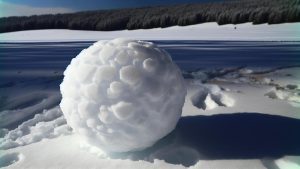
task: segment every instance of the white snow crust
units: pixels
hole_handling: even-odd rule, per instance
[[[190,98],[193,105],[201,109],[206,110],[211,110],[215,108],[220,106],[229,107],[233,107],[234,103],[234,99],[231,98],[222,92],[219,86],[215,85],[206,85],[196,84],[194,85],[198,85],[198,91]]]
[[[55,107],[55,108],[48,110],[44,110],[44,112],[40,114],[36,114],[33,118],[29,120],[24,122],[15,129],[10,131],[7,131],[3,130],[3,131],[5,135],[0,143],[0,149],[8,149],[20,146],[22,146],[37,142],[43,140],[41,139],[50,138],[54,138],[63,135],[67,135],[71,133],[71,128],[67,125],[65,120],[59,107]]]
[[[119,37],[126,37],[135,39],[150,40],[207,40],[250,41],[300,41],[300,34],[299,30],[300,23],[295,23],[275,24],[271,25],[265,24],[253,25],[252,23],[236,24],[238,25],[229,24],[220,26],[214,22],[185,26],[174,26],[166,28],[143,29],[135,30],[105,31],[90,31],[70,30],[62,29],[34,30],[14,32],[4,33],[0,33],[0,42],[47,42],[52,41],[56,42],[61,41],[95,41],[101,39],[113,39]],[[44,36],[49,35],[51,36]]]
[[[83,51],[75,58],[71,62],[64,73],[65,77],[60,87],[62,95],[62,100],[60,105],[68,124],[92,146],[95,146],[107,152],[123,152],[140,150],[153,145],[156,141],[170,133],[175,127],[181,115],[186,93],[186,89],[183,78],[179,69],[173,62],[169,54],[152,43],[125,39],[116,39],[109,41],[99,41]]]

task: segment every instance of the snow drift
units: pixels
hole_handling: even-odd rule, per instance
[[[186,89],[183,78],[179,69],[173,62],[169,54],[152,43],[125,39],[115,39],[111,41],[99,41],[80,53],[77,57],[73,59],[64,73],[65,77],[60,87],[62,95],[62,100],[60,105],[68,124],[73,128],[74,132],[79,134],[90,144],[108,152],[123,152],[143,149],[152,145],[158,140],[166,135],[174,129],[181,115],[186,93]]]
[[[234,103],[234,99],[231,98],[222,92],[221,91],[220,87],[219,87],[216,85],[200,85],[200,87],[191,98],[190,98],[193,105],[201,109],[206,110],[211,110],[215,108],[220,106],[229,107],[233,107]]]

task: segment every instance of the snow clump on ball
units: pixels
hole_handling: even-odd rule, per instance
[[[175,127],[181,115],[186,93],[186,89],[183,78],[179,69],[173,62],[169,54],[152,43],[148,42],[124,39],[116,39],[109,41],[98,41],[88,48],[83,50],[77,57],[73,58],[70,64],[64,72],[64,79],[60,86],[62,97],[60,105],[68,124],[72,127],[74,132],[81,136],[87,143],[108,152],[123,152],[140,150],[151,146],[157,141],[172,131]]]

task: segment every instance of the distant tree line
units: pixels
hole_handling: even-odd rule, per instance
[[[248,22],[252,22],[254,24],[260,24],[265,23],[274,24],[290,22],[300,22],[300,0],[235,0],[231,1],[226,1],[210,3],[190,4],[168,6],[125,9],[111,10],[105,10],[81,12],[66,14],[44,15],[24,17],[10,17],[0,18],[0,33],[24,30],[47,29],[61,29],[84,30],[99,30],[103,31],[122,30],[127,29],[131,30],[136,29],[145,29],[163,27],[161,28],[177,25],[182,26],[208,22],[216,22],[220,25],[227,24],[236,24]]]

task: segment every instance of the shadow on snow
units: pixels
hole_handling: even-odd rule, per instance
[[[224,114],[209,116],[198,116],[182,117],[174,131],[153,146],[143,151],[110,155],[115,158],[152,161],[156,159],[164,160],[169,163],[176,164],[181,164],[185,166],[190,166],[195,164],[199,160],[235,159],[279,158],[285,155],[300,155],[300,120],[286,117],[254,113],[237,113],[233,114]]]

